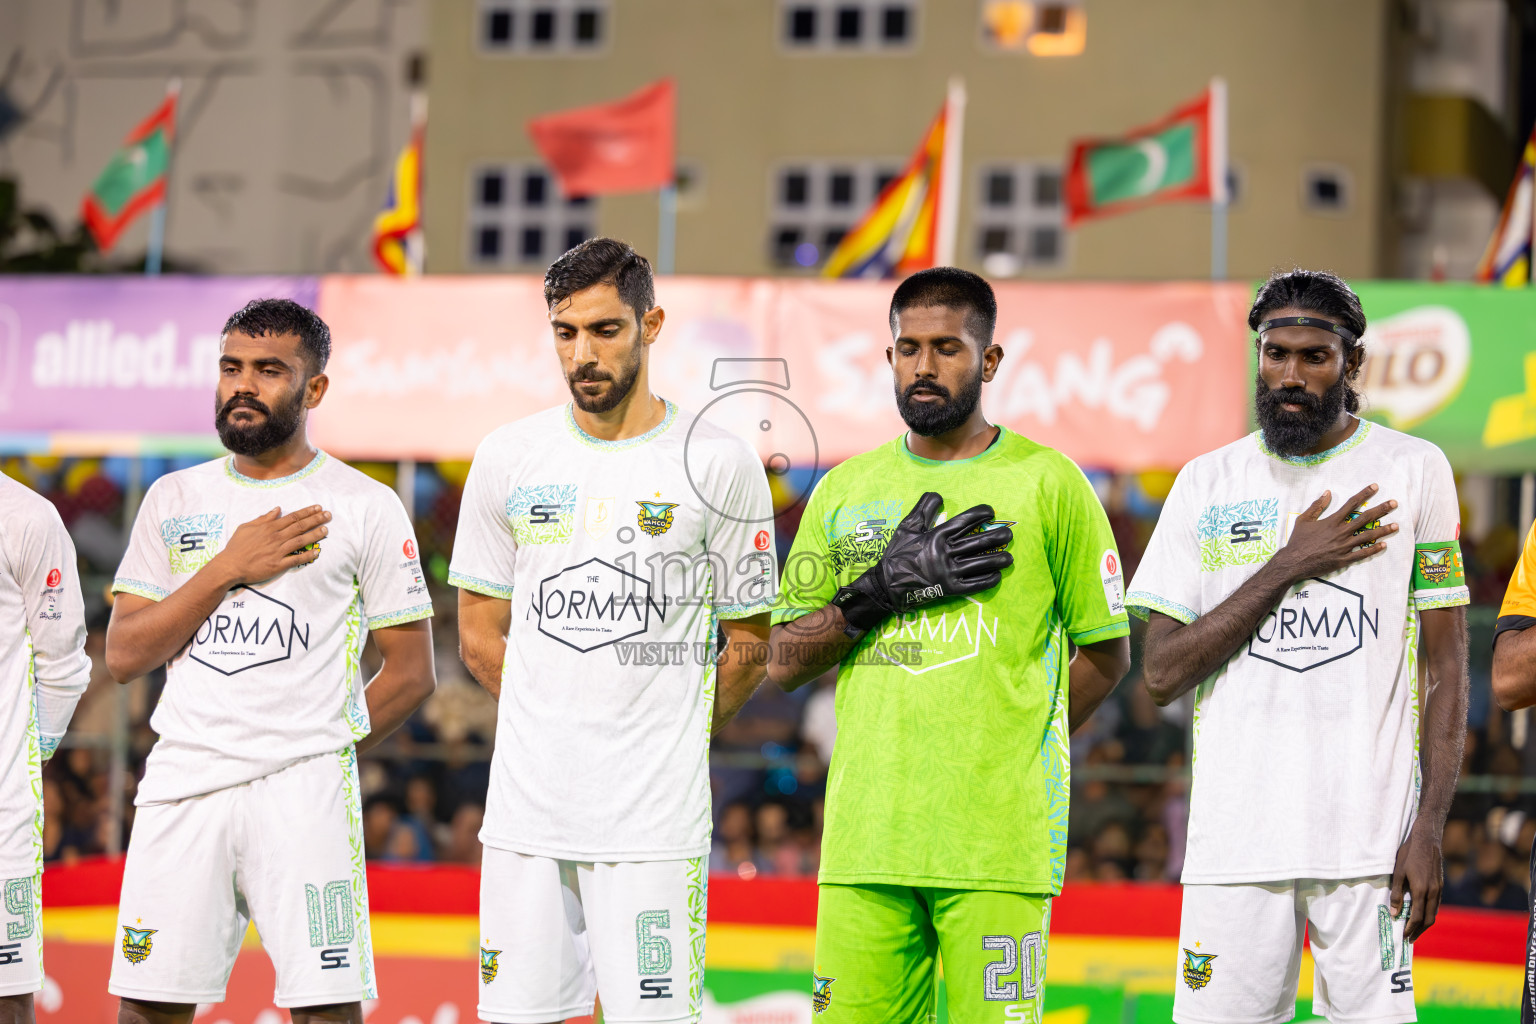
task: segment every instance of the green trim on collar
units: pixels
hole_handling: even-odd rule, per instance
[[[670,428],[676,420],[678,409],[676,405],[669,400],[663,399],[666,410],[663,421],[643,434],[634,437],[615,440],[606,440],[594,437],[583,430],[575,420],[573,403],[568,403],[565,407],[565,416],[567,427],[575,440],[587,447],[604,451],[616,451],[632,449],[652,440]]]
[[[1256,431],[1251,435],[1262,453],[1283,463],[1296,466],[1316,466],[1356,448],[1365,440],[1374,425],[1371,421],[1359,417],[1356,431],[1348,438],[1334,447],[1319,453],[1294,457],[1280,455],[1272,451],[1264,442],[1262,430]]]
[[[233,454],[224,459],[226,474],[230,480],[242,486],[258,489],[270,489],[280,487],[306,478],[314,474],[330,458],[325,452],[317,449],[315,457],[301,470],[283,477],[267,480],[251,478],[241,473],[235,468]]]
[[[1006,427],[996,423],[998,434],[987,448],[973,456],[964,459],[944,460],[935,460],[917,455],[910,450],[907,443],[908,433],[896,439],[899,449],[906,457],[920,465],[932,467],[951,467],[968,466],[996,456],[1004,446],[1005,440],[1012,432]]]

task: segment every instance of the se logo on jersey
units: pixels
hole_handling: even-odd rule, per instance
[[[1213,954],[1198,954],[1188,949],[1184,949],[1185,958],[1182,970],[1182,976],[1186,984],[1193,990],[1201,989],[1209,983],[1212,975],[1212,962],[1217,956]]]
[[[152,951],[152,941],[151,936],[156,933],[157,929],[136,929],[125,926],[121,947],[124,957],[132,964],[137,964],[143,961]]]
[[[489,985],[496,977],[499,967],[497,959],[502,951],[498,950],[490,950],[482,947],[480,951],[480,971],[483,984]]]
[[[160,534],[168,550],[169,566],[173,574],[186,574],[195,573],[210,561],[219,551],[224,522],[224,514],[198,514],[172,517],[161,522]]]

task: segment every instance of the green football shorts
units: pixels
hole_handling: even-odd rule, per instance
[[[820,885],[812,997],[817,1024],[926,1024],[937,1019],[937,966],[942,956],[949,1022],[956,1024],[1038,1024],[1042,1020],[1045,971],[1051,897],[1007,892],[882,885],[825,885]]]

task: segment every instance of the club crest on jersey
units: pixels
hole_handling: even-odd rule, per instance
[[[836,978],[822,977],[813,973],[813,991],[812,995],[814,1012],[818,1014],[822,1013],[829,1007],[832,997],[831,987]]]
[[[1212,961],[1216,958],[1216,954],[1199,954],[1187,949],[1183,949],[1185,957],[1182,969],[1182,977],[1186,984],[1193,990],[1199,990],[1208,984],[1212,975]]]
[[[188,574],[197,572],[213,558],[220,550],[224,519],[224,514],[198,514],[172,517],[162,521],[160,528],[161,537],[168,550],[169,566],[173,574]]]
[[[124,926],[121,947],[124,957],[132,964],[137,964],[143,961],[152,951],[152,935],[156,933],[157,929],[137,929]]]
[[[489,985],[496,977],[499,967],[497,959],[502,951],[498,950],[490,950],[482,947],[480,951],[480,971],[483,984]]]
[[[1450,574],[1453,568],[1450,547],[1436,549],[1423,549],[1418,552],[1418,570],[1423,579],[1437,585],[1443,583]]]
[[[641,511],[637,514],[638,524],[643,532],[650,536],[658,536],[668,531],[673,524],[674,519],[672,510],[678,507],[678,503],[669,503],[637,501]]]

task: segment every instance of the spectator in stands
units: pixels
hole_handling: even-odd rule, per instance
[[[435,812],[437,800],[436,791],[430,779],[424,775],[415,775],[407,783],[405,789],[405,803],[406,813],[396,828],[411,833],[415,855],[401,858],[428,861],[436,859],[438,842],[436,832],[439,827]]]
[[[1117,737],[1124,751],[1124,761],[1128,764],[1163,765],[1175,757],[1182,759],[1184,748],[1184,731],[1167,720],[1146,689],[1138,672],[1133,679],[1128,680],[1119,688],[1126,695],[1127,715],[1121,722]]]
[[[368,798],[363,809],[363,833],[365,854],[368,859],[380,859],[386,856],[390,840],[399,819],[399,812],[390,798],[380,794]]]
[[[1445,864],[1442,902],[1448,905],[1477,906],[1480,901],[1480,886],[1471,862],[1473,843],[1472,823],[1464,818],[1451,818],[1447,822],[1442,839],[1442,850]]]
[[[745,802],[736,801],[727,805],[721,813],[720,822],[713,839],[710,860],[710,871],[715,872],[737,874],[743,877],[755,877],[759,870],[753,844],[753,812]]]
[[[479,866],[481,859],[482,848],[477,835],[483,823],[484,806],[477,803],[466,803],[456,808],[449,827],[449,839],[443,859],[449,862]]]

